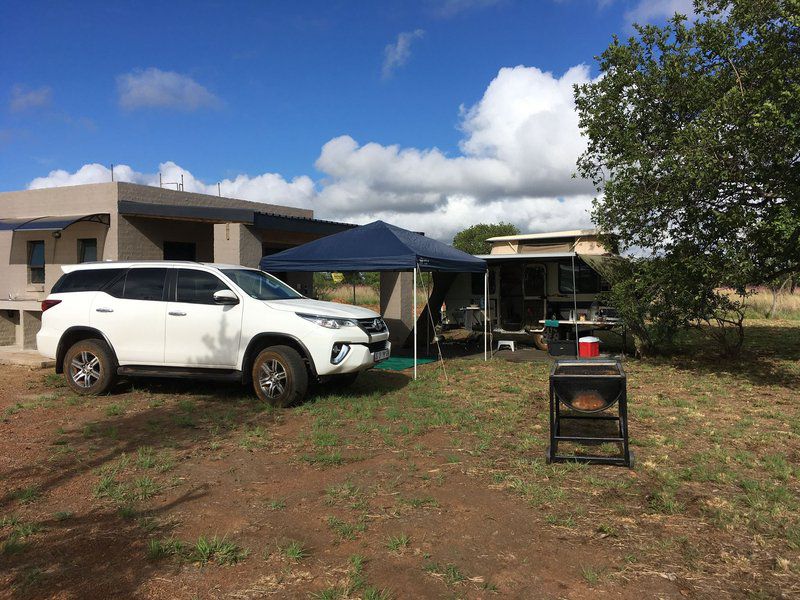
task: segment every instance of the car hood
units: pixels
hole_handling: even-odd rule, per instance
[[[271,308],[288,312],[310,314],[340,318],[362,319],[379,317],[380,315],[371,310],[356,306],[331,302],[314,300],[303,298],[301,299],[295,299],[264,301],[264,304]]]

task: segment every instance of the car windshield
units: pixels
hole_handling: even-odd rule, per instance
[[[233,281],[246,293],[250,296],[259,300],[278,300],[302,298],[304,297],[296,291],[273,276],[258,270],[248,269],[223,269],[222,272]]]

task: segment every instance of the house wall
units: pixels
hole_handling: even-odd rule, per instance
[[[118,237],[119,241],[118,260],[164,260],[163,249],[165,241],[180,242],[192,242],[196,244],[197,260],[201,262],[214,262],[214,225],[210,223],[127,216],[120,215],[118,221]]]

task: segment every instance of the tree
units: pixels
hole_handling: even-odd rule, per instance
[[[601,230],[616,233],[622,248],[638,247],[658,260],[661,283],[666,286],[685,275],[687,259],[696,282],[682,290],[694,297],[672,300],[695,311],[687,316],[687,324],[712,323],[740,313],[742,308],[717,290],[726,285],[743,294],[746,284],[762,284],[798,271],[800,258],[800,14],[796,0],[695,0],[696,21],[690,24],[685,16],[676,15],[664,26],[636,26],[637,35],[623,43],[617,37],[598,59],[603,76],[588,84],[576,87],[576,107],[589,145],[578,161],[578,173],[592,180],[601,195],[594,200],[593,219]]]
[[[497,236],[516,235],[520,233],[519,229],[514,225],[509,223],[502,222],[495,224],[477,224],[472,226],[457,233],[454,237],[453,242],[453,246],[465,252],[472,254],[488,254],[492,245],[485,240]]]

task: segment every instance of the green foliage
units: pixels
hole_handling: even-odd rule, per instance
[[[786,0],[695,0],[695,10],[700,16],[693,24],[678,14],[664,26],[636,26],[636,35],[624,42],[616,38],[598,59],[603,77],[576,88],[576,104],[589,146],[578,162],[579,175],[591,179],[603,195],[595,200],[593,217],[600,229],[615,233],[623,249],[638,247],[659,258],[657,267],[632,270],[645,281],[622,281],[629,289],[614,292],[624,296],[657,282],[678,306],[682,325],[713,325],[712,332],[729,351],[741,346],[740,303],[714,291],[725,285],[742,294],[747,284],[767,283],[800,268],[800,170],[797,163],[800,144],[800,38],[797,3]],[[657,303],[641,309],[653,314],[664,305]]]
[[[515,225],[508,223],[502,222],[495,224],[477,224],[472,226],[457,233],[453,240],[453,246],[465,252],[472,254],[488,254],[490,251],[491,244],[485,241],[489,238],[499,236],[516,235],[520,233],[519,229]]]

